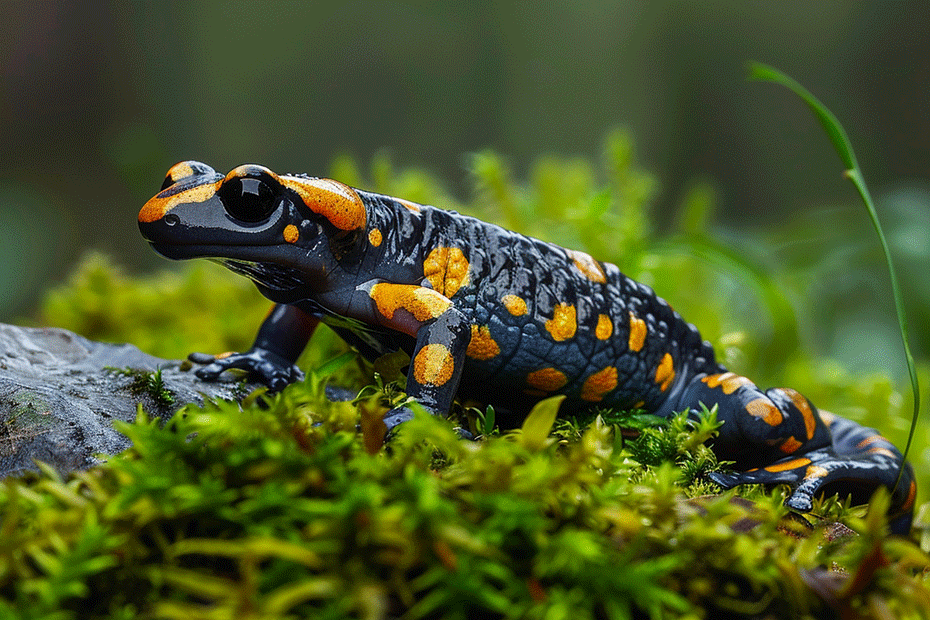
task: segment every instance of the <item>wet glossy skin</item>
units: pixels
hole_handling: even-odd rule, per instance
[[[916,491],[911,470],[895,447],[875,431],[818,410],[805,397],[787,388],[762,389],[716,363],[711,345],[649,288],[624,276],[616,266],[452,212],[354,189],[332,180],[276,174],[258,165],[242,165],[225,176],[198,162],[184,162],[171,168],[161,191],[139,213],[139,228],[156,251],[171,259],[209,257],[254,280],[260,291],[278,304],[264,322],[250,351],[220,359],[198,358],[209,363],[197,373],[210,380],[228,368],[244,368],[276,390],[302,375],[293,365],[320,320],[370,359],[403,348],[411,357],[407,392],[434,413],[447,413],[456,394],[494,404],[510,422],[519,421],[536,401],[549,395],[565,394],[568,405],[642,408],[661,416],[717,404],[722,430],[711,446],[721,459],[734,461],[739,473],[714,475],[714,481],[727,488],[744,483],[787,483],[794,491],[786,503],[795,510],[810,511],[813,494],[825,491],[851,493],[864,500],[877,485],[893,489],[892,521],[897,532],[908,530]],[[390,411],[384,420],[390,429],[411,417],[408,408]]]

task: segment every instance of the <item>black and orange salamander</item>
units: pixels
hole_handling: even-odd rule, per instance
[[[840,493],[864,502],[879,485],[892,491],[891,530],[909,532],[916,492],[913,472],[897,448],[876,431],[818,409],[803,395],[789,388],[762,389],[717,363],[711,344],[648,287],[627,277],[615,265],[454,212],[356,189],[333,180],[273,172],[259,165],[241,165],[224,176],[202,162],[186,161],[171,167],[160,192],[146,203],[138,215],[140,231],[158,253],[170,259],[208,258],[252,279],[262,293],[276,304],[260,328],[252,349],[219,359],[209,356],[196,374],[208,381],[230,368],[243,369],[275,390],[303,376],[294,364],[320,320],[370,360],[400,349],[410,354],[407,392],[432,413],[447,414],[456,394],[493,405],[517,421],[540,399],[557,394],[566,395],[565,405],[643,409],[659,416],[717,405],[721,428],[711,447],[721,460],[734,461],[734,473],[712,473],[712,480],[727,489],[744,483],[789,484],[788,508],[808,512],[817,493]],[[411,417],[410,408],[400,407],[387,412],[384,421],[390,430]]]

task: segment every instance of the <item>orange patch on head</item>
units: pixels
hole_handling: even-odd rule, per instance
[[[383,238],[381,231],[377,228],[373,228],[369,233],[368,238],[369,238],[369,242],[372,246],[377,247],[381,245]]]
[[[782,423],[783,419],[782,412],[776,407],[772,403],[768,398],[758,398],[749,402],[745,407],[746,411],[751,415],[762,420],[771,426],[776,426]]]
[[[367,215],[364,203],[355,190],[348,186],[333,180],[317,178],[313,179],[287,176],[281,176],[279,179],[282,185],[296,192],[306,207],[313,212],[322,216],[338,229],[346,231],[364,228],[367,220]]]
[[[285,228],[283,232],[283,237],[286,242],[292,244],[297,242],[299,238],[299,231],[297,227],[292,224],[288,224]]]
[[[779,446],[779,450],[786,454],[791,454],[798,450],[803,444],[799,441],[793,437],[790,437]]]
[[[516,295],[509,294],[502,297],[501,301],[509,313],[514,316],[521,316],[527,314],[527,304],[522,298]]]
[[[609,316],[605,314],[600,314],[598,317],[598,321],[595,330],[596,337],[600,340],[607,340],[612,335],[613,329],[613,325]]]
[[[807,439],[811,439],[814,435],[817,423],[814,412],[808,399],[798,392],[790,388],[780,388],[788,396],[801,413],[804,420],[807,437]]]
[[[634,352],[638,352],[643,348],[647,332],[646,322],[638,318],[631,310],[629,313],[629,349]]]
[[[185,161],[176,164],[170,168],[165,177],[172,179],[170,180],[175,183],[182,179],[193,176],[194,172],[189,162]]]
[[[449,299],[434,290],[414,285],[408,285],[385,283],[376,283],[369,291],[370,297],[375,301],[378,311],[389,320],[393,318],[396,310],[403,309],[410,313],[418,322],[424,322],[438,317],[451,307],[452,303]]]
[[[499,344],[491,337],[489,326],[483,325],[471,325],[471,340],[466,351],[466,355],[474,359],[483,360],[488,360],[497,356],[500,352]]]
[[[168,188],[146,202],[140,211],[138,217],[138,222],[147,223],[159,220],[169,211],[180,204],[205,202],[214,196],[221,182],[198,185],[170,195],[165,195],[167,191],[169,194],[172,188]]]
[[[532,387],[544,392],[550,392],[555,391],[563,387],[567,382],[567,376],[562,372],[553,368],[545,368],[531,372],[527,375],[526,380],[527,384]]]
[[[586,253],[580,251],[566,250],[566,251],[573,262],[576,268],[590,280],[597,283],[606,283],[606,277],[603,269],[599,263]]]
[[[440,247],[432,249],[423,263],[424,276],[435,290],[450,298],[463,286],[467,285],[469,277],[469,262],[460,248],[453,247]]]
[[[415,356],[413,362],[413,375],[415,380],[424,385],[442,386],[451,379],[454,369],[454,360],[449,349],[444,344],[432,343],[422,347]]]
[[[657,368],[655,376],[655,383],[660,384],[660,390],[664,392],[669,388],[675,377],[674,363],[672,357],[669,353],[665,353]]]
[[[616,388],[618,380],[618,370],[614,367],[607,367],[589,376],[583,383],[581,393],[581,399],[586,401],[595,402],[601,401],[607,393]]]
[[[806,466],[811,464],[810,459],[804,458],[797,458],[782,463],[778,463],[762,468],[766,471],[776,473],[798,468]]]
[[[553,310],[553,318],[545,322],[545,328],[556,342],[564,341],[574,337],[577,328],[576,317],[576,310],[574,306],[566,304],[557,304]]]

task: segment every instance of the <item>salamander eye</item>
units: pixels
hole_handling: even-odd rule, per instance
[[[217,192],[221,199],[228,214],[238,220],[249,223],[257,223],[267,218],[275,209],[275,193],[271,186],[260,178],[246,177],[227,178]]]

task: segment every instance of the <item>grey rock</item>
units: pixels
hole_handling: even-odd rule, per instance
[[[37,468],[33,460],[45,461],[62,474],[89,467],[129,447],[130,441],[112,427],[115,420],[134,422],[139,403],[150,416],[165,419],[186,403],[203,403],[204,399],[236,399],[248,393],[254,385],[244,385],[233,378],[210,383],[201,381],[178,360],[165,360],[144,353],[132,345],[94,342],[66,330],[54,328],[25,328],[0,323],[0,478]],[[171,404],[161,402],[147,393],[132,389],[133,378],[107,368],[153,371],[160,368],[164,385],[174,398]]]

